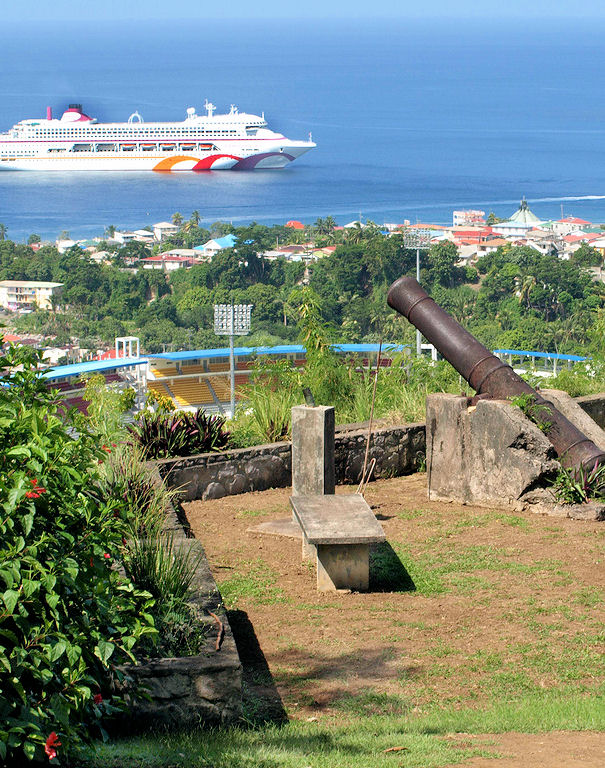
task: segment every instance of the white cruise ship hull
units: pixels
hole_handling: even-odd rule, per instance
[[[281,169],[316,145],[312,142],[282,142],[279,146],[264,147],[262,152],[244,147],[230,147],[224,150],[205,152],[190,151],[110,152],[91,152],[69,153],[47,152],[25,157],[19,157],[7,152],[0,145],[0,171],[146,171],[150,170],[159,172],[178,171]]]

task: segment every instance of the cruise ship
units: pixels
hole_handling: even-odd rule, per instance
[[[126,122],[102,123],[84,113],[80,104],[70,104],[60,118],[54,118],[48,106],[46,118],[22,120],[5,133],[0,133],[0,170],[59,171],[178,171],[280,169],[315,146],[310,133],[308,141],[293,141],[269,129],[264,117],[240,112],[234,104],[227,114],[215,114],[216,106],[205,100],[206,115],[197,115],[194,107],[186,109],[186,118],[180,122],[145,122],[137,111]]]

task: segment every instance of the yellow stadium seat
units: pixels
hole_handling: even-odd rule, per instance
[[[201,381],[195,378],[171,379],[170,387],[178,404],[184,406],[196,406],[201,405],[214,404],[214,399],[205,381]]]

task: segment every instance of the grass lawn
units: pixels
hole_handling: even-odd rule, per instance
[[[283,726],[270,725],[178,734],[157,734],[121,740],[98,748],[97,754],[81,765],[90,768],[167,768],[171,766],[201,768],[380,768],[387,766],[405,766],[409,768],[430,768],[458,763],[477,756],[496,758],[503,755],[492,735],[510,731],[526,734],[553,731],[569,730],[566,741],[582,738],[578,731],[605,731],[605,707],[599,697],[558,697],[547,695],[539,697],[527,697],[514,702],[497,702],[483,710],[449,708],[420,715],[363,715],[368,706],[368,698],[363,696],[352,698],[342,716],[321,721],[293,721]]]

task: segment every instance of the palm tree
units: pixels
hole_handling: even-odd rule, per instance
[[[346,241],[350,244],[358,244],[362,242],[364,238],[364,234],[361,222],[356,222],[355,225],[347,230],[347,234],[345,236]]]
[[[189,220],[195,227],[199,227],[200,221],[201,221],[201,217],[199,211],[195,210],[191,212],[190,220]]]
[[[526,308],[529,309],[530,305],[530,296],[533,290],[536,286],[537,282],[535,277],[531,275],[527,275],[523,281],[521,289],[519,296],[519,303],[525,302]]]
[[[329,229],[326,225],[326,221],[320,217],[315,222],[313,226],[315,232],[319,235],[324,235],[328,233]]]
[[[4,241],[6,236],[7,230],[7,229],[6,225],[0,223],[0,241]]]
[[[110,238],[110,239],[114,237],[116,230],[116,229],[115,225],[110,225],[106,228],[105,232],[106,236]]]
[[[172,219],[172,222],[175,226],[180,227],[183,221],[183,217],[181,213],[177,212],[175,212],[172,216],[171,221]]]

